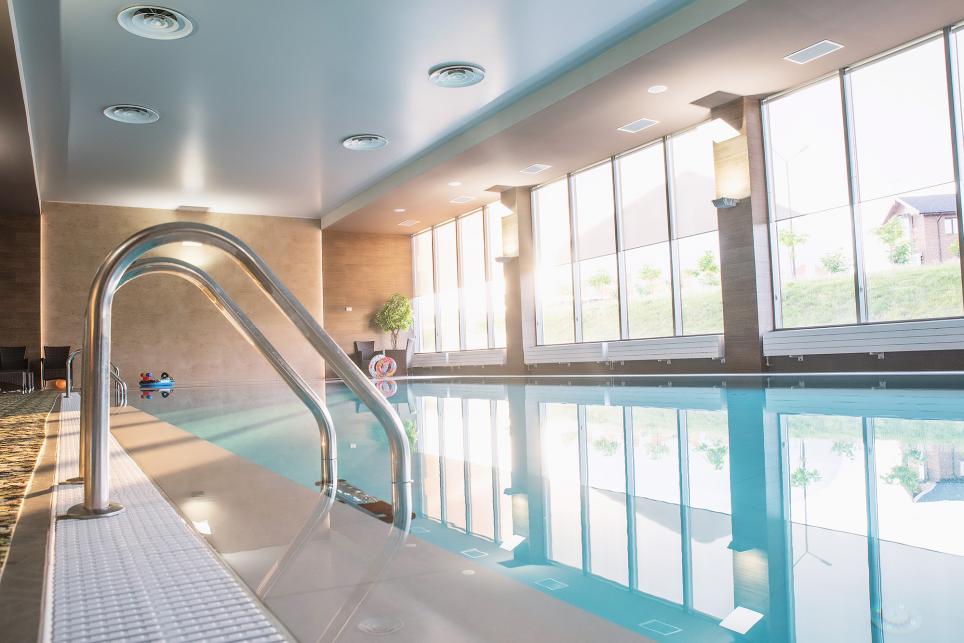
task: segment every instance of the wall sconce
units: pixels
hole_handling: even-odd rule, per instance
[[[739,201],[738,199],[731,197],[720,197],[712,200],[713,206],[718,209],[728,209],[736,207]]]

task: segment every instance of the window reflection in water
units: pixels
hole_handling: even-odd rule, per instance
[[[786,599],[795,641],[872,641],[880,631],[911,631],[940,641],[958,616],[950,598],[964,589],[964,546],[954,525],[964,524],[964,421],[872,417],[873,403],[854,410],[852,415],[824,415],[759,405],[755,416],[760,430],[745,431],[746,414],[732,427],[726,392],[720,392],[718,407],[680,408],[608,403],[609,393],[593,402],[568,395],[523,397],[524,417],[538,424],[513,433],[507,398],[416,396],[421,515],[472,538],[498,543],[522,537],[530,550],[518,565],[549,564],[592,582],[632,591],[641,600],[657,600],[714,624],[758,591],[769,592],[771,606]],[[786,594],[782,599],[772,593],[779,583],[753,585],[773,573],[786,574]],[[526,475],[513,479],[513,446],[527,451],[521,462]],[[786,518],[784,530],[767,527],[767,519],[782,515]],[[757,475],[765,489],[739,482]],[[763,447],[767,431],[773,432],[773,446]],[[773,567],[782,555],[786,563],[782,572]],[[761,531],[746,537],[747,524]],[[514,507],[514,494],[525,500]]]

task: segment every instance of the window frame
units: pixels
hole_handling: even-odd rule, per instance
[[[685,333],[683,322],[679,242],[682,238],[677,236],[677,219],[678,215],[674,190],[672,139],[702,127],[713,119],[707,119],[691,126],[653,140],[567,173],[566,175],[534,186],[530,194],[533,232],[535,264],[541,265],[539,256],[541,243],[536,192],[543,188],[565,180],[568,194],[571,279],[572,278],[574,339],[572,343],[548,344],[544,341],[540,282],[536,279],[533,287],[537,346],[561,346],[585,343],[604,343],[618,341],[639,341],[723,334],[723,330],[712,333]],[[622,158],[656,145],[662,145],[666,200],[665,222],[667,227],[669,255],[673,324],[673,335],[635,338],[630,335],[628,287],[626,253],[637,248],[623,249],[622,197],[621,192],[622,179],[620,162]],[[619,338],[584,342],[582,325],[581,272],[578,258],[578,213],[575,204],[575,175],[610,162],[612,174],[614,231],[616,252],[617,286],[617,302],[619,314]],[[701,233],[719,232],[718,225],[714,230]]]
[[[874,320],[870,318],[866,286],[868,281],[864,261],[862,217],[851,81],[851,74],[859,69],[901,54],[912,49],[939,39],[943,45],[947,86],[949,129],[951,138],[953,179],[957,187],[955,202],[956,211],[955,222],[959,247],[964,247],[964,196],[961,189],[964,158],[964,117],[962,87],[964,70],[958,67],[958,41],[964,38],[964,23],[948,26],[853,64],[820,76],[795,87],[770,95],[761,101],[764,161],[766,176],[766,193],[768,208],[768,225],[774,329],[784,331],[782,286],[779,245],[773,184],[773,168],[768,104],[836,76],[839,82],[843,127],[844,160],[848,190],[848,204],[854,264],[854,299],[856,310],[856,321],[851,323],[816,324],[790,327],[795,330],[861,325],[871,325],[962,318],[964,314],[947,317],[931,317],[891,320]],[[960,256],[961,288],[964,294],[964,256]]]
[[[441,299],[438,294],[438,283],[439,271],[438,267],[439,245],[437,241],[437,228],[453,223],[455,232],[455,253],[459,332],[459,351],[501,350],[505,346],[496,346],[496,336],[491,264],[496,258],[496,249],[491,247],[490,228],[497,215],[492,212],[493,204],[487,204],[463,214],[442,221],[411,235],[413,275],[413,292],[418,293],[417,260],[415,249],[415,238],[428,232],[432,247],[433,298],[435,319],[434,338],[434,346],[430,347],[423,346],[421,339],[421,319],[419,306],[414,306],[413,317],[413,330],[416,341],[416,354],[450,353],[454,350],[443,351],[439,349],[440,339]],[[483,256],[486,306],[487,344],[484,348],[466,349],[467,326],[464,302],[463,277],[462,220],[477,214],[481,215],[483,232]]]

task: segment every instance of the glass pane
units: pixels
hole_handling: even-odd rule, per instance
[[[677,603],[682,603],[682,561],[678,437],[677,414],[675,410],[633,407],[632,411],[633,431],[633,465],[635,486],[636,544],[638,579],[638,590]]]
[[[548,559],[577,568],[582,567],[580,479],[580,467],[577,410],[576,405],[549,403],[543,405],[542,441],[548,529]]]
[[[706,510],[695,509],[690,512],[690,531],[691,541],[693,606],[696,610],[722,619],[734,609],[734,568],[733,551],[728,547],[732,540],[732,520],[730,515]]]
[[[793,327],[856,323],[855,285],[853,271],[852,229],[849,206],[840,209],[783,220],[777,223],[778,250],[783,327]]]
[[[623,427],[623,408],[616,406],[587,406],[586,413],[588,476],[588,488],[591,573],[624,585],[628,585],[628,567],[626,505],[625,446]]]
[[[579,260],[583,260],[615,253],[615,243],[614,201],[611,162],[607,162],[573,175],[573,195],[575,210],[577,231],[576,244]]]
[[[657,143],[621,157],[616,161],[620,179],[620,188],[623,249],[630,249],[669,240],[668,231],[666,196],[664,147],[662,143]]]
[[[438,351],[458,351],[460,346],[459,331],[459,314],[456,236],[455,221],[436,227],[435,236],[438,281],[436,294],[439,299]]]
[[[714,232],[685,238],[678,241],[678,248],[680,268],[680,290],[683,327],[682,331],[684,335],[719,333],[723,332],[723,319],[718,240],[718,233]]]
[[[574,341],[574,333],[572,268],[567,264],[553,267],[543,267],[539,276],[539,295],[542,317],[543,344],[549,344],[570,343]]]
[[[495,260],[502,255],[503,240],[502,235],[502,218],[511,211],[498,203],[486,207],[486,213],[489,236],[489,291],[491,300],[493,324],[494,347],[506,347],[505,311],[505,285],[503,264]]]
[[[462,400],[455,398],[443,398],[442,403],[442,423],[441,432],[443,441],[444,461],[444,504],[446,511],[446,524],[464,531],[466,526],[465,452],[465,437],[463,429]]]
[[[512,496],[503,491],[512,488],[512,457],[509,408],[508,402],[500,400],[495,403],[496,409],[495,413],[496,429],[494,449],[498,471],[498,481],[497,492],[499,500],[500,531],[498,538],[500,542],[506,540],[515,533],[512,512]]]
[[[847,180],[846,157],[839,77],[834,76],[767,103],[765,107],[768,122],[769,184],[773,202],[772,218],[780,219],[844,208],[839,214],[849,219],[849,190]]]
[[[673,321],[672,278],[669,243],[664,242],[631,250],[624,252],[626,276],[626,289],[628,309],[629,337],[634,338],[659,337],[672,336],[674,332]]]
[[[467,457],[470,463],[469,470],[471,494],[471,532],[492,540],[496,540],[493,498],[493,428],[494,418],[490,417],[490,401],[481,399],[467,399],[466,403],[468,408],[468,426],[467,436],[468,440]]]
[[[937,38],[851,72],[854,130],[860,198],[869,319],[879,321],[956,316],[962,313],[958,234],[946,234],[941,220],[956,217],[948,95],[943,42]]]
[[[689,449],[688,461],[689,465],[690,499],[690,506],[728,514],[730,510],[729,433],[726,411],[706,411],[690,410],[684,411],[688,435]]]
[[[709,126],[701,126],[669,138],[673,172],[673,189],[675,209],[676,237],[682,237],[702,233],[717,229],[717,211],[711,202],[716,196],[713,142]]]
[[[487,299],[480,294],[486,292],[483,214],[482,210],[459,219],[460,233],[460,253],[462,288],[462,303],[464,307],[465,337],[465,350],[488,348]]]
[[[615,254],[586,260],[580,262],[580,286],[582,309],[582,341],[602,341],[620,339],[616,258]]]
[[[441,459],[437,397],[421,397],[420,402],[420,411],[416,418],[418,425],[418,434],[421,463],[422,479],[423,511],[427,517],[437,520],[441,520]]]
[[[563,179],[533,191],[533,202],[538,232],[538,259],[541,265],[557,265],[570,263],[571,259],[569,210],[567,182]]]
[[[435,350],[435,311],[432,240],[432,231],[428,230],[413,237],[413,241],[415,260],[415,300],[414,305],[417,315],[419,326],[417,330],[419,343],[419,351],[424,352],[431,352]]]

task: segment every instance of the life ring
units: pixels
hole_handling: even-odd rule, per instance
[[[394,396],[398,391],[398,385],[393,379],[379,379],[375,384],[380,393],[387,398]]]
[[[377,354],[370,359],[369,368],[369,372],[372,378],[385,378],[392,377],[395,373],[397,369],[397,364],[394,359],[383,354]]]

